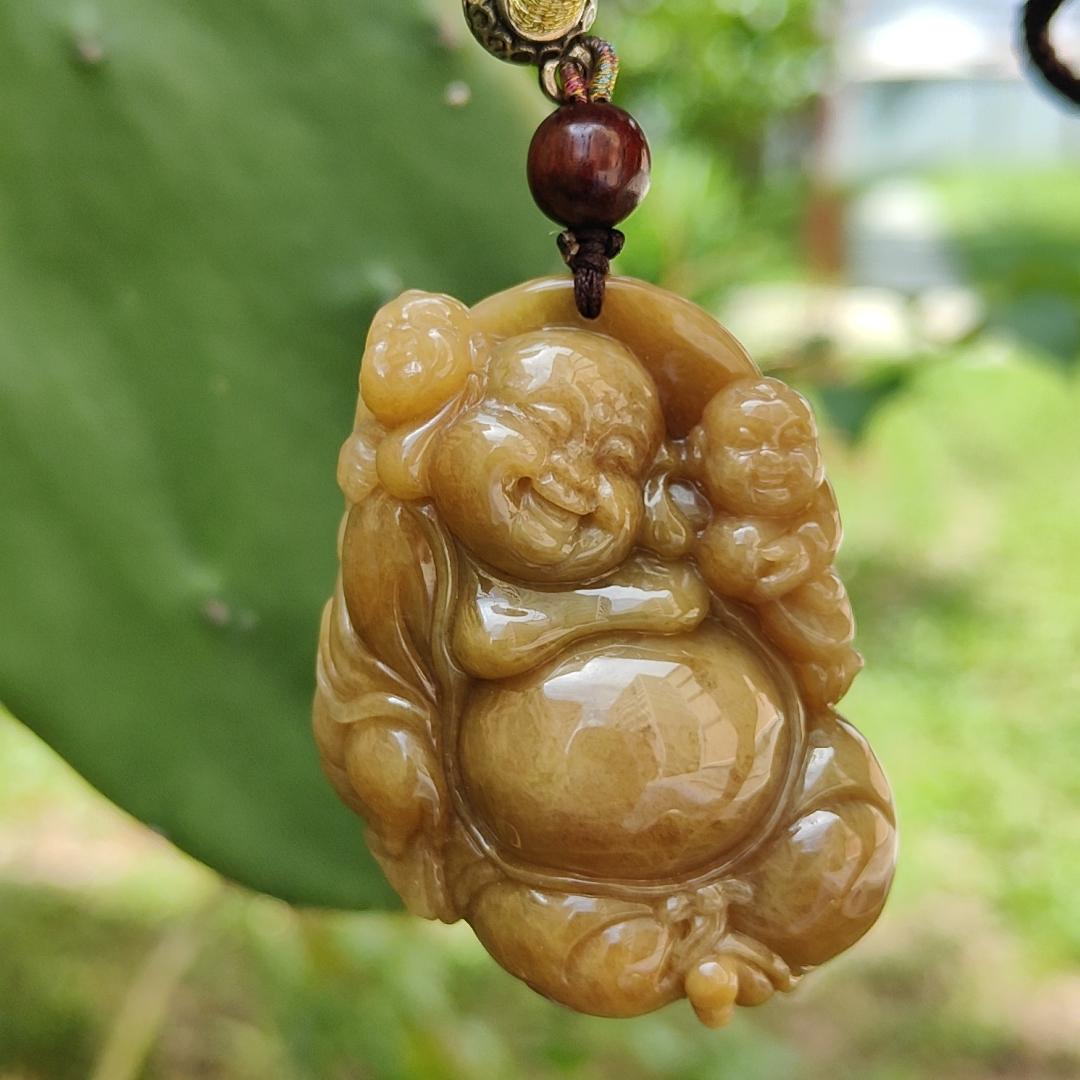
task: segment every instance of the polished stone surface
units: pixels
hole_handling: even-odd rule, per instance
[[[638,207],[650,188],[651,156],[645,134],[634,118],[619,107],[603,102],[574,102],[560,106],[543,121],[531,140],[527,160],[527,178],[534,200],[545,215],[568,228],[610,228],[622,222]]]
[[[543,994],[586,1013],[631,1017],[686,995],[704,1023],[719,1027],[737,1004],[758,1004],[856,941],[877,920],[896,861],[894,816],[888,785],[864,740],[833,709],[860,668],[848,596],[832,565],[842,532],[809,405],[783,382],[762,376],[736,341],[701,309],[644,282],[612,278],[602,316],[588,325],[577,315],[566,279],[534,281],[468,308],[449,297],[410,292],[381,309],[368,336],[354,430],[342,448],[338,477],[348,505],[339,540],[341,574],[322,626],[313,724],[326,771],[342,798],[366,820],[370,847],[412,912],[449,921],[466,918],[497,961]]]

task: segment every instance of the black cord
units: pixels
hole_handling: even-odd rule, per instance
[[[1057,56],[1050,40],[1049,27],[1052,19],[1065,0],[1026,0],[1023,16],[1023,37],[1029,57],[1048,84],[1057,92],[1075,105],[1080,106],[1080,78],[1069,69]]]

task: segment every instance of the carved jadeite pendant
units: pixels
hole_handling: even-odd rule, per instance
[[[340,577],[322,623],[313,724],[325,768],[340,797],[366,821],[369,846],[411,912],[425,917],[468,921],[497,962],[545,996],[581,1012],[621,1018],[645,1013],[686,995],[704,1024],[722,1026],[738,1004],[759,1004],[854,943],[876,921],[891,883],[895,857],[894,813],[888,785],[866,742],[834,709],[860,667],[847,594],[832,565],[842,532],[810,409],[797,392],[760,372],[732,336],[695,305],[638,280],[612,278],[599,319],[581,318],[568,279],[535,280],[469,308],[446,296],[409,291],[377,313],[363,358],[355,426],[341,453],[338,477],[348,505],[340,534]]]

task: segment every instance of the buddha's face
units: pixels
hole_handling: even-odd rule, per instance
[[[516,337],[497,345],[489,363],[483,397],[453,420],[433,454],[429,474],[432,496],[444,521],[467,548],[495,568],[528,582],[577,583],[599,575],[622,563],[634,545],[643,515],[641,477],[659,446],[664,427],[654,383],[627,347],[607,337],[582,330],[548,330]]]
[[[692,436],[700,454],[702,478],[709,497],[717,506],[734,513],[769,516],[793,513],[808,505],[825,477],[813,415],[807,402],[799,394],[777,380],[763,377],[738,380],[715,395],[706,407],[700,424]]]

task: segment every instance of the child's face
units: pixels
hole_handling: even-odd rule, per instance
[[[711,500],[720,508],[733,513],[767,516],[794,513],[806,507],[825,478],[813,416],[808,404],[798,393],[776,380],[762,377],[739,380],[718,393],[708,404],[693,437],[701,455],[704,483]]]
[[[458,415],[434,452],[429,475],[433,497],[443,519],[465,546],[494,567],[526,581],[576,583],[604,573],[623,561],[635,543],[643,512],[641,477],[660,444],[663,423],[654,383],[628,349],[610,338],[582,330],[550,330],[515,337],[497,346],[490,362],[484,398]]]

